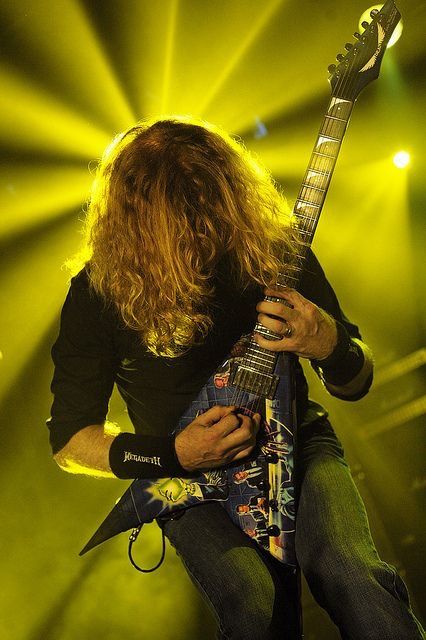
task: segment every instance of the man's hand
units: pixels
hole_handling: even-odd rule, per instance
[[[249,455],[256,444],[256,435],[259,429],[261,420],[260,414],[256,414],[251,418],[238,413],[235,406],[226,407],[217,405],[200,415],[176,436],[175,443],[176,453],[181,465],[188,471],[216,468],[241,459]]]
[[[310,359],[321,360],[327,358],[332,352],[337,342],[337,331],[335,321],[331,316],[322,309],[305,298],[295,290],[290,288],[281,288],[277,290],[265,289],[265,295],[280,298],[290,304],[290,307],[283,303],[262,301],[257,304],[258,320],[263,326],[275,333],[283,335],[282,340],[268,340],[256,333],[255,340],[260,347],[273,351],[284,351],[293,352],[298,356]]]

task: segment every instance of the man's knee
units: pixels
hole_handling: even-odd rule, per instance
[[[314,594],[321,603],[334,599],[338,599],[341,605],[351,607],[351,602],[355,603],[373,598],[375,593],[386,591],[393,597],[398,599],[407,604],[408,600],[408,594],[405,585],[393,567],[377,558],[349,555],[343,551],[339,553],[335,553],[333,557],[327,554],[320,554],[314,559],[312,558],[301,567],[309,585]]]
[[[283,605],[278,586],[265,566],[257,567],[255,574],[251,567],[246,565],[242,568],[241,563],[237,563],[229,573],[233,573],[238,579],[223,585],[224,590],[223,597],[222,626],[225,636],[236,640],[241,639],[263,640],[275,637],[271,635],[273,627],[278,625],[277,617],[281,615],[280,610]],[[228,559],[232,565],[232,559]]]

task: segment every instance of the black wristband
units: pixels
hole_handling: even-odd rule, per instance
[[[129,433],[125,432],[118,435],[111,444],[109,452],[109,462],[112,472],[120,479],[144,478],[149,479],[184,476],[188,473],[180,464],[176,454],[174,442],[176,436],[161,437]]]
[[[322,360],[312,360],[311,363],[315,370],[320,370],[325,381],[337,386],[343,386],[353,379],[361,370],[364,363],[364,354],[360,346],[355,343],[351,338],[345,326],[341,323],[336,321],[337,333],[337,342],[335,347],[331,354],[326,358]]]

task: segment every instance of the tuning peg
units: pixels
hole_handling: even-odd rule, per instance
[[[372,18],[379,13],[379,10],[377,9],[372,9],[374,10],[370,11],[370,15]]]
[[[353,44],[351,43],[347,43],[345,44],[345,48],[348,52],[349,51],[353,48]]]
[[[330,74],[333,74],[334,73],[336,69],[336,65],[334,64],[332,64],[328,66],[328,70]]]
[[[342,54],[338,54],[336,57],[336,58],[339,62],[343,61],[344,57],[344,55]]]
[[[367,29],[369,26],[371,24],[367,21],[363,21],[361,24],[362,28]]]
[[[361,34],[357,32],[356,32],[353,34],[354,38],[359,39],[361,38]]]

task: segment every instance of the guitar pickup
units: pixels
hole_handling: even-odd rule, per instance
[[[270,374],[259,372],[252,368],[239,365],[231,367],[230,378],[229,383],[241,389],[259,396],[261,396],[272,400],[275,396],[275,394],[279,380],[278,376],[274,374]]]

